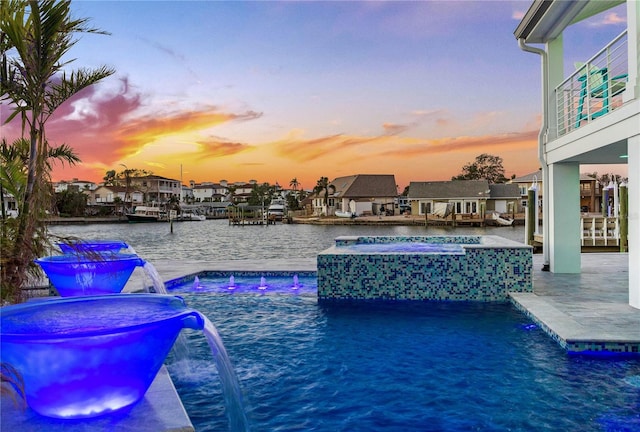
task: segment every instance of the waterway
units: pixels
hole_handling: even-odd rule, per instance
[[[143,258],[151,262],[158,260],[199,260],[203,261],[232,260],[284,259],[291,258],[315,258],[318,253],[334,245],[336,237],[348,235],[395,235],[402,236],[425,235],[498,235],[514,241],[524,242],[524,226],[506,227],[470,227],[378,226],[315,225],[301,224],[282,224],[263,226],[230,226],[226,220],[208,220],[204,221],[175,223],[171,232],[170,223],[67,225],[49,226],[49,233],[64,237],[74,237],[86,240],[104,239],[125,241]]]

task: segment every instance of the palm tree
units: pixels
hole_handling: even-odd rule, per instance
[[[316,186],[314,188],[314,192],[318,194],[324,193],[324,201],[323,199],[324,207],[324,211],[325,215],[328,215],[328,202],[330,191],[331,189],[334,193],[336,189],[334,185],[330,184],[327,177],[321,177],[317,182]]]
[[[23,208],[27,183],[27,177],[29,150],[29,141],[23,138],[17,139],[10,146],[3,137],[0,143],[0,188],[13,196],[19,209]],[[40,178],[37,189],[38,193],[33,195],[33,202],[38,205],[32,208],[38,211],[34,215],[39,217],[40,223],[34,223],[32,236],[28,239],[32,253],[37,257],[45,252],[46,238],[46,227],[42,221],[46,214],[46,210],[54,208],[54,194],[47,178]],[[0,256],[0,268],[2,272],[2,281],[4,282],[6,273],[10,268],[12,256],[3,251],[10,251],[13,246],[19,226],[20,218],[20,213],[17,218],[1,219],[1,225],[0,242],[3,252]],[[47,174],[53,167],[53,163],[58,162],[74,165],[81,160],[66,143],[54,148],[47,145],[47,153],[44,158],[44,162]],[[2,285],[2,299],[9,299],[20,292],[15,291]],[[28,270],[36,271],[36,267],[29,267]]]
[[[72,37],[77,33],[105,33],[87,26],[88,19],[72,19],[70,10],[71,0],[4,0],[0,9],[0,53],[1,57],[0,78],[0,100],[7,101],[12,105],[13,111],[4,122],[9,122],[19,116],[29,141],[26,165],[26,184],[19,210],[18,223],[11,247],[3,248],[3,262],[0,283],[3,298],[13,302],[20,301],[20,289],[25,284],[28,268],[35,256],[34,240],[45,241],[37,238],[36,231],[46,228],[38,211],[42,202],[42,195],[47,188],[51,167],[47,161],[51,149],[46,139],[45,124],[58,107],[81,90],[98,82],[114,73],[112,69],[103,66],[95,70],[83,69],[68,72],[64,69],[70,61],[62,61],[77,40]]]
[[[298,178],[294,178],[290,181],[289,185],[292,189],[295,193],[300,185],[300,184],[297,179]]]

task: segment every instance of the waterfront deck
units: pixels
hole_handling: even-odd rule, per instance
[[[533,293],[512,293],[511,297],[514,304],[530,317],[564,348],[570,351],[591,350],[621,352],[640,352],[640,311],[628,305],[628,255],[621,253],[582,253],[582,274],[557,274],[541,271],[543,256],[534,254]],[[164,280],[171,280],[209,270],[229,271],[234,270],[301,270],[316,271],[316,258],[285,260],[240,261],[236,260],[210,262],[192,261],[161,261],[153,263]],[[139,282],[133,286],[140,288]]]

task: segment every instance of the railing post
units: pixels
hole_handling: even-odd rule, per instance
[[[619,242],[620,252],[628,252],[628,192],[626,183],[620,183],[620,202],[619,225]]]

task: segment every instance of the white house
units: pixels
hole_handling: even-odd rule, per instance
[[[556,273],[581,273],[580,242],[580,164],[628,164],[629,244],[629,305],[640,309],[640,234],[640,4],[637,0],[619,1],[591,0],[535,0],[513,33],[522,51],[539,56],[541,65],[542,121],[538,144],[539,161],[542,168],[544,226],[543,235],[545,268]],[[626,28],[598,51],[574,64],[575,68],[565,67],[564,42],[563,35],[570,26],[625,3],[627,17]]]
[[[97,187],[96,183],[89,181],[83,180],[79,180],[75,178],[67,181],[61,181],[53,184],[55,194],[58,193],[69,190],[75,190],[80,192],[87,191],[94,191]]]
[[[126,188],[123,186],[107,186],[101,185],[89,194],[89,204],[113,204],[117,197],[121,202],[132,203],[135,205],[143,203],[143,193],[135,190],[130,190],[128,198],[126,195]]]

